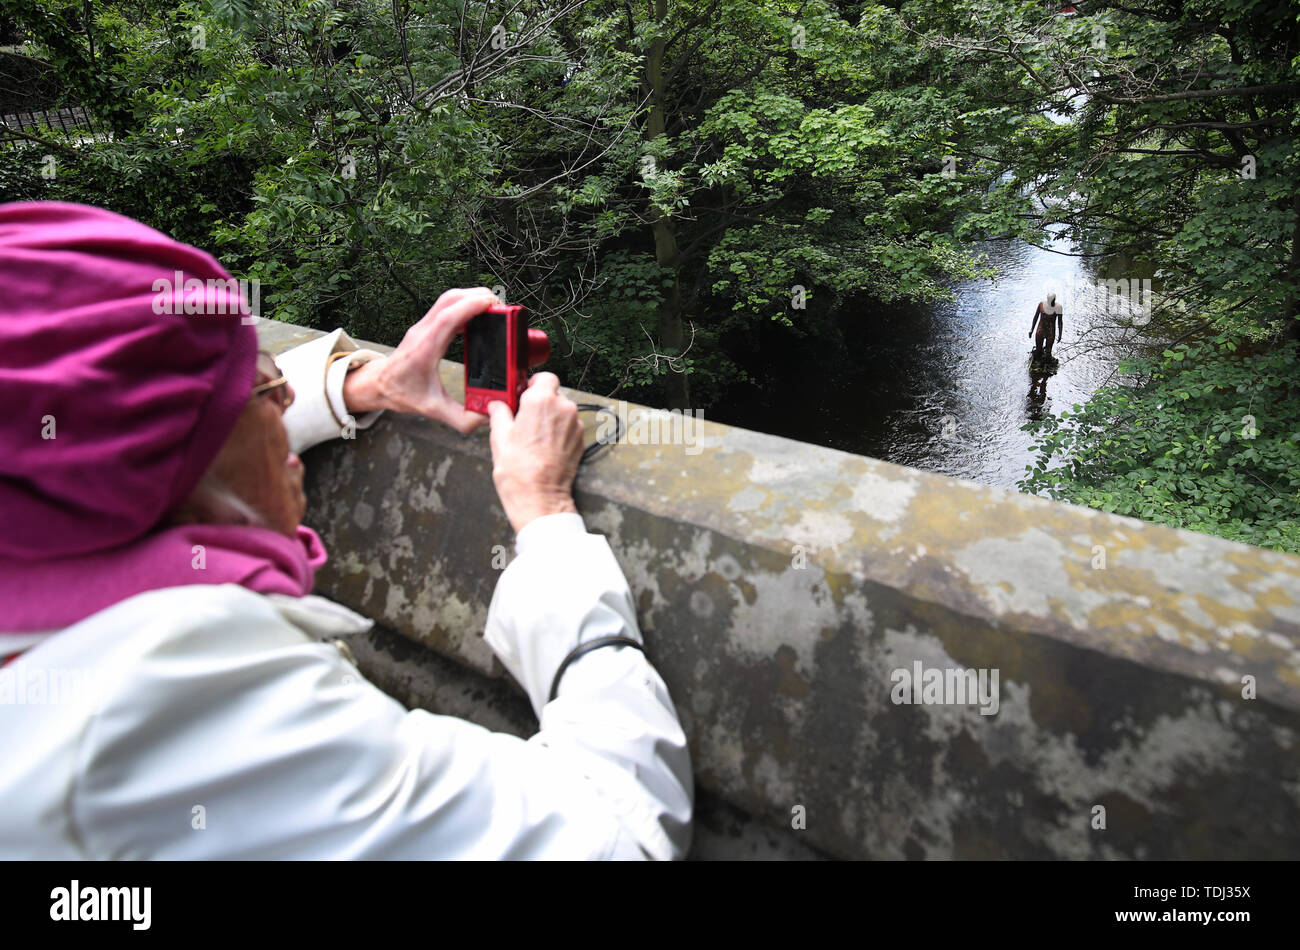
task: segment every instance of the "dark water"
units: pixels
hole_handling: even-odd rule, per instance
[[[981,248],[1000,274],[996,280],[974,280],[954,286],[956,300],[923,307],[878,308],[867,312],[838,314],[836,331],[803,340],[764,338],[759,364],[770,368],[762,387],[739,389],[707,413],[711,419],[1010,489],[1031,461],[1031,435],[1020,428],[1043,412],[1058,414],[1087,399],[1098,386],[1122,379],[1113,371],[1135,330],[1121,327],[1114,300],[1095,288],[1096,275],[1077,258],[1052,252],[1074,250],[1059,238],[1044,249],[1019,241],[992,242]],[[1060,366],[1036,388],[1029,369],[1032,344],[1028,334],[1036,304],[1053,290],[1064,308],[1064,330],[1053,351]]]

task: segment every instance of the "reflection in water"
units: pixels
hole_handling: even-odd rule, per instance
[[[1030,367],[1030,374],[1031,382],[1026,404],[1026,418],[1031,421],[1038,421],[1043,418],[1045,406],[1047,401],[1047,381],[1050,375],[1054,375],[1054,370],[1036,361],[1031,360]]]
[[[1066,241],[1056,238],[1047,250],[1018,241],[991,242],[982,248],[1001,275],[995,280],[973,280],[955,286],[955,301],[924,307],[895,307],[867,313],[841,313],[835,337],[792,342],[788,335],[764,340],[745,362],[766,367],[762,386],[739,389],[709,411],[716,420],[1011,489],[1031,460],[1032,437],[1020,428],[1046,411],[1060,412],[1085,401],[1101,385],[1118,381],[1113,371],[1125,340],[1136,333],[1115,316],[1113,301]],[[1028,334],[1038,302],[1053,291],[1063,307],[1063,332],[1053,351],[1060,364],[1040,378],[1032,375],[1029,397],[1025,396],[1025,376],[1033,347]]]

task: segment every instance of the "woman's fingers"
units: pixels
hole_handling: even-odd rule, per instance
[[[495,400],[488,403],[488,410],[491,424],[490,437],[490,445],[495,457],[500,451],[502,445],[509,435],[514,423],[514,417],[508,405],[501,401]]]
[[[431,334],[431,343],[437,347],[440,355],[444,353],[452,340],[473,317],[492,307],[501,305],[501,300],[486,287],[474,289],[456,299],[444,307],[436,316]]]
[[[555,395],[559,388],[559,379],[554,373],[542,371],[535,374],[530,377],[527,384],[527,389],[521,397],[521,402],[529,396],[535,390],[538,395],[545,394]]]
[[[411,357],[431,363],[443,357],[451,341],[470,319],[487,309],[501,304],[501,300],[486,287],[473,288],[458,288],[445,292],[423,318],[408,331],[403,343],[411,340]]]
[[[428,418],[439,421],[451,427],[462,434],[467,434],[481,427],[489,421],[487,416],[480,413],[470,411],[447,393],[435,375],[434,390],[432,395],[422,400],[412,407],[413,411]]]
[[[446,290],[429,309],[423,317],[408,329],[406,336],[420,336],[427,332],[432,326],[441,312],[449,305],[473,291],[473,288],[454,288]]]
[[[496,402],[489,404],[492,420],[490,443],[493,459],[493,480],[504,509],[514,529],[518,531],[536,518],[553,513],[577,511],[572,496],[572,486],[582,449],[582,432],[575,403],[558,393],[558,378],[549,373],[538,373],[521,397],[518,413],[512,417],[508,406]]]
[[[448,399],[446,403],[446,413],[441,420],[462,434],[467,434],[476,430],[489,422],[489,417],[479,413],[467,410],[461,405],[453,400]]]
[[[421,320],[409,328],[401,344],[386,362],[386,382],[399,411],[413,412],[442,422],[464,434],[474,431],[489,422],[488,416],[466,410],[462,404],[448,396],[439,379],[439,364],[452,340],[473,317],[503,302],[488,287],[453,288],[444,292]],[[546,385],[553,394],[558,387],[558,379],[552,374],[538,374],[552,377]]]

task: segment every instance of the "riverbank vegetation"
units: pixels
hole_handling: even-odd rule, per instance
[[[1155,303],[1134,326],[1132,373],[1076,411],[1046,419],[1023,488],[1100,508],[1299,551],[1300,454],[1292,395],[1300,272],[1300,160],[1296,139],[1300,23],[1285,0],[1107,2],[742,0],[566,0],[493,4],[460,0],[103,0],[10,0],[0,20],[5,113],[71,102],[87,105],[105,136],[80,143],[40,131],[20,131],[0,168],[0,200],[50,198],[104,204],[214,252],[236,276],[260,280],[267,315],[393,344],[447,286],[484,284],[529,307],[554,340],[555,368],[571,386],[662,405],[711,408],[762,384],[764,367],[739,356],[735,340],[759,331],[818,338],[845,309],[942,299],[954,281],[987,273],[975,246],[997,236],[1043,243],[1049,227],[1063,227],[1090,262],[1131,261],[1130,281],[1150,280]]]
[[[1023,54],[1011,44],[999,50],[994,35],[1013,36],[1026,25],[1016,18],[985,33],[982,54],[1009,58],[1051,106],[1070,118],[1021,160],[1048,201],[1048,218],[1067,224],[1069,234],[1100,258],[1121,255],[1151,263],[1130,273],[1130,282],[1152,276],[1156,303],[1137,319],[1149,337],[1178,340],[1120,365],[1132,385],[1104,388],[1085,405],[1039,423],[1038,458],[1020,487],[1106,510],[1294,552],[1300,551],[1300,416],[1296,351],[1300,290],[1300,112],[1300,17],[1292,4],[1248,1],[1223,3],[1096,4],[1078,22],[1096,33],[1086,50],[1067,44]]]

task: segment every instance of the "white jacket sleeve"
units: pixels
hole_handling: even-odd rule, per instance
[[[690,780],[684,745],[661,683],[646,667],[628,668],[622,681],[608,680],[585,658],[565,675],[566,702],[551,703],[543,730],[528,741],[418,709],[408,711],[368,682],[329,644],[313,641],[281,615],[271,600],[233,585],[174,589],[186,599],[104,620],[143,645],[112,669],[112,682],[81,736],[67,805],[82,854],[95,859],[615,858],[678,855],[688,846]],[[644,821],[658,807],[670,816],[671,852]]]
[[[360,348],[340,327],[325,335],[286,351],[276,357],[276,362],[294,390],[295,399],[283,416],[292,452],[301,453],[321,442],[340,437],[354,437],[356,429],[367,429],[381,415],[379,411],[353,416],[348,412],[343,395],[344,380],[350,363],[383,357],[378,351]],[[350,355],[329,362],[334,353],[346,353]]]
[[[690,846],[693,785],[688,746],[666,686],[641,651],[625,646],[602,646],[576,659],[564,672],[555,701],[547,702],[553,678],[565,656],[579,644],[604,636],[625,636],[641,641],[629,586],[605,538],[587,532],[578,514],[554,514],[531,521],[516,537],[517,558],[507,567],[494,593],[486,628],[486,640],[528,694],[542,726],[534,740],[592,781],[619,822],[646,855],[660,860],[683,856]]]

